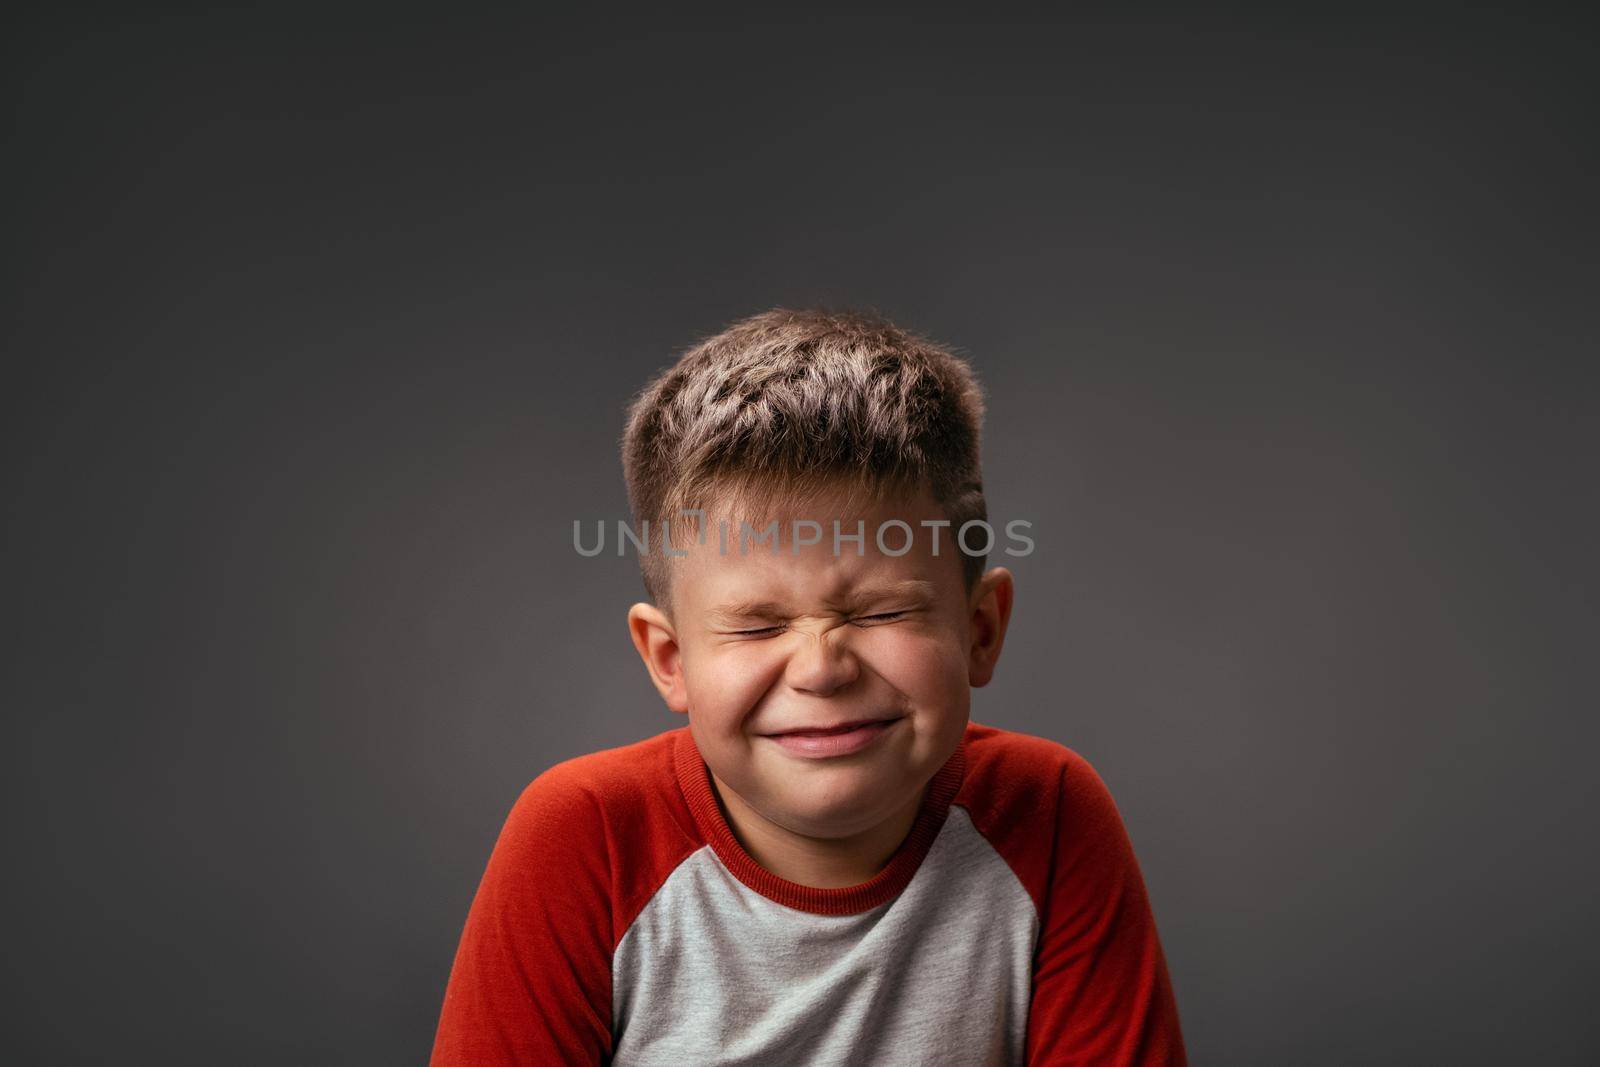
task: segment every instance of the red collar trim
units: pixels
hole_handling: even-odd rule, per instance
[[[931,780],[911,831],[883,870],[867,881],[850,887],[816,888],[786,880],[761,867],[737,841],[720,810],[709,772],[687,726],[678,728],[673,747],[673,761],[680,787],[702,836],[726,868],[743,884],[770,900],[795,909],[818,914],[841,915],[863,912],[895,898],[911,880],[941,829],[963,779],[966,762],[966,737]]]

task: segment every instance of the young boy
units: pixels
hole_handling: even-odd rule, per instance
[[[1014,599],[1010,573],[985,567],[979,445],[982,399],[969,368],[948,352],[881,319],[850,313],[777,309],[745,320],[691,349],[634,402],[622,448],[636,532],[652,530],[641,560],[649,599],[627,613],[632,640],[665,704],[688,724],[623,747],[566,760],[537,777],[512,809],[472,905],[446,992],[432,1064],[817,1065],[1184,1064],[1174,997],[1139,869],[1113,801],[1090,765],[1060,743],[969,722],[970,690],[993,676]]]

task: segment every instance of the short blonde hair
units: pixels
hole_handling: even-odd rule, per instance
[[[647,385],[632,404],[621,444],[624,471],[634,523],[677,521],[681,510],[734,499],[755,510],[821,493],[841,484],[875,498],[926,487],[954,526],[987,518],[981,478],[980,441],[984,405],[981,390],[969,366],[952,352],[870,311],[777,308],[747,318],[696,344]],[[646,589],[653,601],[666,601],[669,559],[647,550],[639,555]],[[986,557],[962,554],[968,587],[983,571]]]

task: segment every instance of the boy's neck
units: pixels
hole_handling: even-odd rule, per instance
[[[712,774],[711,778],[718,805],[736,840],[761,867],[783,879],[813,888],[842,888],[866,882],[884,869],[912,829],[925,794],[926,786],[906,805],[875,826],[846,838],[818,838],[797,834],[767,820]]]

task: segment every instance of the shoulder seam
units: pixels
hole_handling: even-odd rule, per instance
[[[669,882],[693,856],[703,849],[709,849],[710,845],[703,843],[695,846],[691,840],[691,847],[666,868],[665,874],[632,911],[616,936],[611,949],[613,960],[622,943],[635,926],[639,918]]]
[[[1036,919],[1042,926],[1043,918],[1038,905],[1022,878],[979,825],[977,820],[967,805],[953,802],[951,806],[960,808],[966,814],[969,824],[985,845],[1002,864],[1023,895],[1027,899]]]

